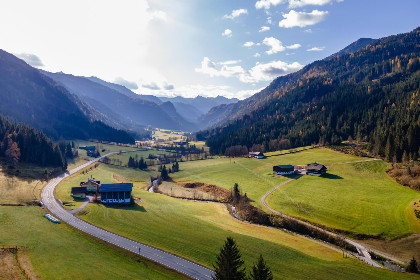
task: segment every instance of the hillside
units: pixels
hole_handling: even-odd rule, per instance
[[[16,121],[25,123],[44,132],[49,136],[55,139],[65,138],[72,139],[93,139],[115,141],[129,143],[134,142],[133,138],[123,131],[116,130],[93,118],[91,110],[79,100],[64,88],[24,62],[16,57],[0,49],[0,98],[2,101],[0,104],[0,113]]]
[[[199,121],[201,130],[210,127],[224,126],[230,121],[240,118],[249,113],[260,108],[270,101],[273,97],[273,91],[277,88],[287,88],[293,85],[293,83],[297,80],[308,77],[312,77],[318,71],[316,68],[316,64],[310,64],[299,71],[279,78],[273,81],[268,87],[248,98],[239,102],[226,105],[220,105],[213,108],[204,115],[200,117]],[[375,39],[365,38],[360,38],[340,51],[324,59],[326,60],[354,52],[375,41]]]
[[[139,131],[139,126],[145,126],[150,125],[155,127],[178,130],[193,131],[196,127],[187,121],[178,114],[174,113],[169,114],[156,103],[140,98],[134,93],[124,87],[114,84],[106,82],[96,78],[88,78],[70,75],[71,74],[43,72],[47,75],[64,86],[71,92],[76,95],[83,101],[105,116],[110,120],[116,121],[119,127],[132,130]]]
[[[420,131],[420,57],[420,28],[411,32],[381,39],[353,53],[340,56],[327,60],[316,61],[297,72],[274,80],[267,88],[244,102],[237,102],[234,115],[249,109],[249,113],[226,126],[209,130],[198,134],[199,138],[205,137],[212,153],[224,153],[226,148],[235,145],[245,145],[249,148],[254,144],[262,144],[266,150],[276,149],[281,140],[289,140],[292,147],[310,145],[314,143],[333,144],[349,138],[368,141],[374,154],[383,156],[388,160],[416,159],[419,153]]]

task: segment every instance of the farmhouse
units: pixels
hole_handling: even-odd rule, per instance
[[[87,191],[86,187],[73,187],[71,190],[71,196],[75,198],[86,198],[86,195]]]
[[[273,174],[281,175],[285,175],[294,174],[295,172],[294,166],[292,165],[279,165],[277,166],[273,166]]]
[[[327,168],[327,167],[321,164],[317,163],[311,163],[313,164],[309,164],[306,169],[306,173],[307,175],[316,176],[321,176],[325,174],[326,174]]]
[[[265,158],[265,155],[261,152],[249,152],[249,158],[254,158],[261,159]]]
[[[98,192],[98,191],[100,187],[100,181],[97,181],[93,178],[87,178],[89,179],[85,182],[81,182],[80,185],[80,187],[86,187],[88,193],[89,192],[94,192],[94,193]]]
[[[133,184],[131,183],[118,183],[114,184],[102,184],[100,187],[99,191],[101,196],[100,201],[105,204],[112,203],[125,204],[129,204],[131,200],[131,195]]]

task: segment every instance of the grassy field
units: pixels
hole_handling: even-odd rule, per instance
[[[149,154],[151,154],[155,156],[162,155],[169,155],[174,154],[164,150],[160,150],[152,149],[153,150],[141,151],[137,151],[135,152],[118,154],[110,156],[111,159],[117,159],[121,160],[122,164],[126,166],[128,162],[130,156],[134,158],[137,156],[137,157],[139,161],[142,156],[145,159],[147,164],[150,165],[150,161],[148,158]],[[160,162],[153,160],[153,163],[157,164]]]
[[[79,147],[84,146],[95,146],[99,145],[101,150],[101,155],[104,154],[111,152],[127,151],[131,151],[137,149],[133,147],[118,146],[120,145],[105,144],[97,143],[89,141],[81,140],[73,140],[69,142],[74,142],[75,146]],[[80,150],[79,148],[79,155],[86,156],[86,151],[84,150]],[[105,149],[104,153],[101,149]]]
[[[0,245],[26,246],[33,267],[37,275],[44,279],[183,279],[180,275],[149,262],[139,258],[131,257],[125,252],[104,245],[64,224],[53,224],[43,217],[40,207],[5,207],[0,206]]]
[[[362,163],[344,164],[337,164],[330,167],[328,171],[330,175],[323,177],[304,176],[282,187],[268,197],[267,202],[271,207],[285,213],[329,226],[357,233],[379,235],[389,239],[400,237],[408,234],[420,232],[420,220],[416,219],[410,205],[412,201],[420,197],[419,193],[398,184],[388,178],[385,174],[388,165],[382,161],[371,161]],[[312,154],[317,150],[311,150]]]
[[[222,158],[198,161],[184,162],[180,163],[180,171],[170,175],[175,180],[179,180],[203,182],[220,186],[229,190],[233,187],[235,183],[238,183],[242,191],[247,193],[247,196],[254,200],[255,205],[260,206],[260,198],[273,187],[287,180],[287,177],[272,175],[272,166],[250,159],[235,158],[235,159]]]
[[[330,279],[339,277],[341,279],[403,279],[412,277],[409,275],[374,269],[354,259],[342,259],[341,253],[302,237],[286,233],[279,230],[241,223],[231,218],[222,205],[213,203],[206,203],[186,201],[148,192],[143,190],[144,183],[135,183],[133,195],[141,198],[143,202],[129,207],[118,207],[89,204],[80,217],[96,225],[128,237],[188,258],[210,268],[220,247],[228,235],[234,237],[241,249],[245,262],[249,266],[254,262],[261,252],[274,272],[275,278],[288,279],[302,279],[306,278],[321,279]],[[123,169],[116,170],[112,167],[102,165],[97,170],[96,178],[102,181],[112,178],[112,174],[117,173]],[[129,174],[119,174],[130,179]]]
[[[369,159],[345,154],[323,148],[319,148],[307,149],[310,147],[304,147],[302,148],[294,149],[299,152],[289,154],[289,150],[283,151],[279,151],[270,153],[266,153],[267,158],[261,160],[261,161],[272,164],[277,165],[284,164],[301,165],[305,165],[316,162],[326,165],[345,162],[357,161]]]

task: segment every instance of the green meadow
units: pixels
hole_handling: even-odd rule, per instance
[[[262,254],[272,269],[276,279],[302,279],[306,278],[321,279],[331,279],[339,277],[343,279],[401,279],[410,278],[410,275],[375,269],[353,258],[343,259],[340,252],[303,237],[286,233],[280,230],[238,222],[232,218],[222,204],[186,201],[165,196],[161,194],[150,193],[144,190],[145,182],[134,183],[133,196],[142,198],[142,202],[129,207],[119,206],[109,206],[89,204],[86,210],[80,213],[79,217],[89,222],[111,231],[164,250],[174,253],[211,268],[216,256],[226,237],[230,236],[234,237],[238,244],[248,267]],[[103,182],[113,182],[112,174],[121,172],[123,168],[114,170],[114,167],[102,165],[96,169],[95,177]],[[131,179],[140,178],[136,173],[130,178],[131,169],[127,169],[127,174],[118,174]],[[75,175],[76,181],[80,181],[84,174]],[[208,160],[207,164],[217,165],[216,160]],[[223,159],[226,164],[233,164],[229,160]],[[195,162],[204,164],[204,160]],[[65,187],[63,183],[59,188]]]
[[[334,164],[328,170],[328,174],[324,177],[304,176],[283,186],[267,198],[267,202],[272,208],[287,214],[332,227],[356,233],[378,235],[388,239],[392,239],[410,234],[420,232],[420,220],[416,219],[410,205],[413,200],[420,198],[420,193],[397,184],[386,176],[385,171],[389,165],[379,160],[366,162],[347,164]]]
[[[316,148],[308,149],[311,147],[304,147],[302,148],[294,149],[297,153],[290,153],[289,154],[290,150],[278,151],[276,152],[266,153],[266,158],[260,160],[263,162],[276,165],[283,164],[301,165],[305,165],[316,162],[326,165],[356,161],[367,160],[370,158],[366,158],[349,155],[323,148]]]
[[[183,276],[141,258],[133,256],[121,250],[103,244],[89,236],[79,232],[65,224],[53,224],[43,217],[41,208],[30,206],[20,207],[0,206],[0,246],[25,246],[28,250],[28,254],[35,272],[42,279],[183,279]]]

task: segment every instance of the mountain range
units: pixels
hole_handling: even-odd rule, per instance
[[[15,121],[25,123],[44,132],[49,136],[57,140],[62,138],[69,139],[93,139],[113,141],[125,143],[133,143],[134,139],[127,132],[113,128],[98,120],[100,117],[95,115],[94,110],[53,80],[46,76],[36,69],[30,66],[22,60],[0,49],[0,113],[5,116]]]

